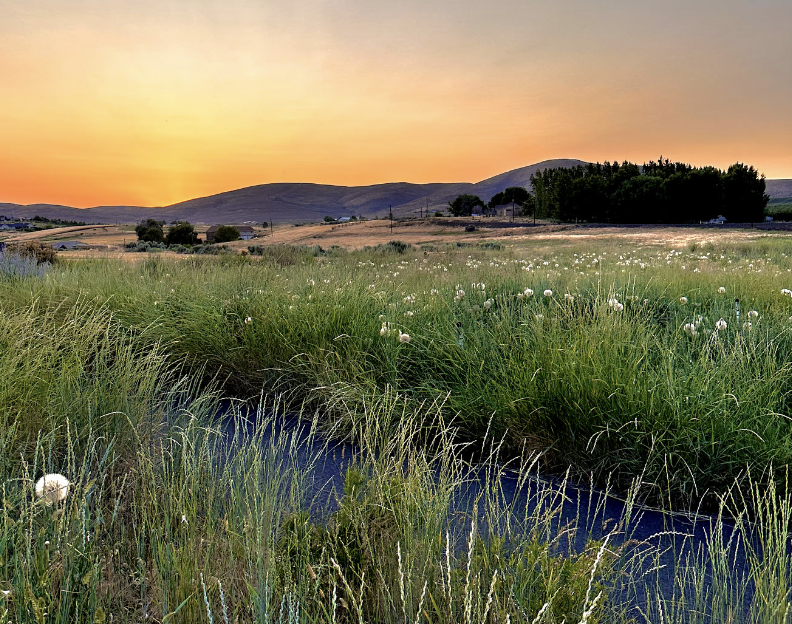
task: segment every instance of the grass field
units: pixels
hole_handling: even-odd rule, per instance
[[[316,254],[310,247],[271,246],[259,257],[178,257],[148,253],[134,263],[109,259],[61,261],[39,276],[5,272],[0,297],[0,428],[4,516],[0,531],[0,622],[198,621],[657,622],[787,622],[791,578],[786,543],[790,508],[785,469],[792,453],[789,407],[792,372],[792,244],[784,234],[672,246],[638,236],[635,242],[607,235],[579,238],[425,244]],[[528,518],[497,497],[499,467],[508,460],[521,462],[523,475],[547,470],[667,509],[705,509],[729,515],[755,538],[742,546],[747,568],[733,571],[734,545],[713,538],[705,561],[694,558],[674,569],[673,595],[637,595],[636,551],[592,533],[583,550],[564,547],[548,529],[558,504],[540,504]],[[308,417],[313,431],[354,439],[363,453],[350,471],[337,510],[324,520],[309,516],[307,496],[311,466],[294,464],[300,442],[287,430],[269,436],[280,414],[298,412]],[[268,409],[247,433],[230,439],[217,416],[221,398],[260,399]],[[469,461],[497,447],[477,511],[455,516],[452,503],[468,477]],[[32,493],[35,480],[48,472],[64,473],[74,485],[65,502],[47,506]],[[583,520],[570,529],[588,536],[591,527]],[[631,533],[627,521],[616,529],[623,539]]]

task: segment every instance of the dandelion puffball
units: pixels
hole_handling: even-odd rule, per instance
[[[526,297],[530,297],[533,296],[534,292],[533,290],[529,288],[525,288],[523,292]]]
[[[564,297],[566,301],[570,302],[574,302],[574,296],[568,293],[565,293]]]
[[[248,325],[252,324],[253,321],[251,317],[246,317],[244,322],[245,322],[246,325]]]
[[[718,288],[718,293],[722,294],[726,293],[726,288],[722,286]]]
[[[683,326],[683,330],[692,338],[696,337],[697,333],[695,325],[692,323],[688,323]]]
[[[552,290],[548,289],[546,289],[543,294],[544,294],[545,297],[551,297],[553,294]]]
[[[407,334],[400,331],[399,332],[399,342],[402,343],[409,343],[410,341],[410,336]]]
[[[727,322],[722,318],[721,318],[716,322],[715,326],[716,330],[720,331],[721,330],[725,330],[727,327]]]
[[[680,303],[682,303],[684,305],[688,303],[688,301],[687,297],[683,296],[681,297],[680,298]]]
[[[748,315],[749,317],[758,318],[759,314],[758,311],[754,310],[752,310],[748,312]]]
[[[51,473],[45,475],[38,480],[35,486],[35,493],[37,498],[42,499],[49,505],[65,500],[69,493],[70,487],[70,483],[66,477],[57,473]]]

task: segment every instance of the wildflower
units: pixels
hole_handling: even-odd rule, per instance
[[[538,314],[535,316],[536,320],[541,321],[544,319],[544,315],[542,314]]]
[[[754,310],[752,310],[748,312],[748,317],[758,318],[759,314],[758,311]]]
[[[624,305],[614,298],[613,298],[608,301],[608,304],[614,311],[619,312],[623,311],[624,307]]]
[[[743,324],[743,329],[748,330],[750,330],[752,326],[751,322],[745,321]]]
[[[785,289],[781,289],[781,294],[792,297],[792,290],[791,290],[784,288]]]
[[[553,294],[552,290],[548,289],[546,289],[543,294],[544,294],[545,297],[551,297]]]
[[[534,292],[533,290],[529,288],[525,288],[523,292],[526,297],[530,297],[533,296]]]
[[[402,343],[409,343],[410,341],[410,337],[407,333],[402,333],[400,329],[399,332],[399,342]]]
[[[185,514],[182,514],[181,519],[181,523],[184,524],[188,524],[188,522]]]
[[[249,317],[246,317],[244,322],[245,322],[246,325],[251,325],[253,321],[251,317],[247,316]]]
[[[44,499],[45,503],[48,505],[62,501],[69,495],[70,483],[66,477],[57,473],[51,473],[45,475],[38,480],[35,486],[35,493],[38,499]]]
[[[687,323],[683,326],[683,330],[692,338],[696,337],[697,333],[695,325],[692,323]]]
[[[405,311],[405,316],[410,317],[412,317],[414,315],[413,311],[407,311],[406,313]]]
[[[680,303],[682,303],[684,305],[688,303],[688,301],[687,297],[683,296],[681,297],[680,298]]]
[[[566,301],[571,303],[574,302],[574,296],[568,293],[565,293],[564,297]]]
[[[380,335],[382,336],[389,335],[391,332],[390,323],[386,322],[383,322],[380,331]]]
[[[726,293],[726,288],[722,286],[718,288],[718,293],[722,294]]]
[[[310,286],[314,286],[315,285],[315,281],[312,279],[308,279],[307,282]]]
[[[521,300],[526,296],[522,293],[518,293],[516,296],[518,300]]]
[[[715,326],[716,330],[720,331],[721,330],[725,330],[727,327],[727,322],[722,318],[721,318],[716,322]]]
[[[490,309],[494,302],[495,301],[491,298],[489,299],[488,299],[484,302],[483,307],[488,310]]]

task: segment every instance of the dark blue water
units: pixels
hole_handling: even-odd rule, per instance
[[[485,465],[469,465],[450,509],[448,529],[460,550],[464,550],[474,514],[478,535],[535,535],[561,553],[582,552],[592,540],[608,540],[608,547],[619,555],[615,566],[620,572],[614,580],[610,595],[629,601],[638,609],[645,609],[648,595],[655,601],[659,596],[667,600],[697,591],[678,582],[684,567],[695,562],[704,575],[703,586],[708,587],[715,571],[722,575],[725,565],[741,595],[738,602],[748,605],[754,590],[744,574],[747,566],[743,537],[730,520],[708,515],[672,513],[628,503],[623,499],[595,488],[576,486],[556,477],[539,475],[537,471],[526,474],[492,463]],[[266,427],[262,442],[286,433],[300,442],[292,447],[296,464],[307,473],[305,507],[318,522],[335,512],[344,496],[345,478],[350,467],[365,468],[367,459],[358,446],[317,435],[308,422],[289,417],[264,420]],[[226,421],[228,435],[250,435],[257,427],[255,414]],[[709,551],[712,540],[723,545],[718,550],[726,554],[724,560],[712,562]],[[507,515],[498,512],[505,509],[510,510]]]

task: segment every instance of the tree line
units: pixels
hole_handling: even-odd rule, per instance
[[[521,208],[521,214],[566,221],[580,221],[622,223],[679,223],[705,221],[721,215],[731,222],[755,222],[763,220],[769,196],[765,192],[765,178],[752,166],[736,162],[725,171],[710,166],[698,167],[661,158],[641,165],[632,162],[594,163],[567,168],[552,168],[538,171],[531,176],[532,194],[521,187],[512,187],[494,196],[488,205],[474,195],[462,195],[450,203],[450,211],[457,216],[471,215],[478,207],[484,208],[515,201]],[[522,201],[517,201],[515,188],[524,192]]]

